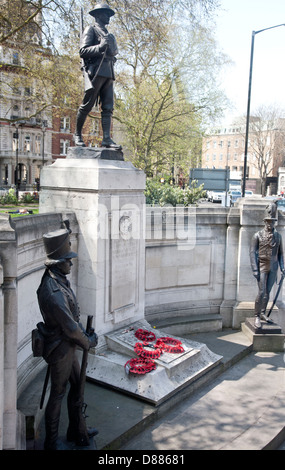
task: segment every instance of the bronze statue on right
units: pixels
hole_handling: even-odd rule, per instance
[[[251,241],[250,252],[250,257],[251,267],[258,284],[258,294],[255,301],[255,328],[261,328],[261,320],[270,321],[268,316],[266,316],[266,310],[271,290],[277,278],[278,266],[283,274],[285,275],[282,236],[275,230],[275,225],[277,221],[277,205],[275,201],[266,207],[266,212],[264,220],[265,226],[262,230],[254,234]]]

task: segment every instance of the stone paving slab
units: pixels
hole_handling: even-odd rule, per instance
[[[168,413],[166,417],[157,421],[145,431],[125,445],[122,449],[127,450],[219,450],[259,450],[267,448],[277,448],[284,433],[285,421],[285,374],[283,354],[265,352],[252,353],[229,369],[213,382],[183,402]]]

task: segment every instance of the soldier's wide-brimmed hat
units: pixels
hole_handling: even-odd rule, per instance
[[[265,214],[264,221],[269,220],[273,221],[277,221],[278,220],[277,215],[278,215],[277,210],[277,205],[275,201],[273,201],[273,202],[267,205],[265,210]]]
[[[43,235],[43,240],[46,253],[47,259],[45,263],[47,266],[57,264],[65,260],[77,257],[77,253],[71,251],[70,234],[70,230],[66,229],[61,229],[54,231],[50,232]]]
[[[96,5],[95,5],[94,9],[89,12],[89,13],[91,16],[95,16],[96,14],[96,12],[104,10],[110,15],[110,17],[115,15],[115,11],[111,9],[109,5],[105,3],[106,4],[100,3]]]

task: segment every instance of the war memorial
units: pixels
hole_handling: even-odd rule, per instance
[[[99,428],[87,427],[81,414],[83,401],[78,388],[85,384],[98,384],[107,390],[113,389],[158,408],[172,398],[189,393],[200,383],[219,374],[222,358],[206,344],[185,338],[187,334],[229,329],[243,332],[250,342],[254,351],[284,351],[284,305],[281,293],[267,317],[269,293],[274,297],[277,291],[276,275],[284,271],[282,244],[285,224],[285,216],[260,198],[241,199],[234,207],[146,207],[144,194],[146,175],[124,159],[123,149],[111,139],[112,91],[108,71],[101,77],[93,69],[91,79],[99,86],[87,89],[79,113],[75,147],[70,148],[66,159],[60,159],[41,170],[40,215],[11,220],[7,214],[0,215],[0,316],[1,320],[0,385],[0,428],[1,448],[5,450],[22,450],[26,449],[27,431],[36,435],[41,422],[46,421],[45,449],[51,450],[61,449],[58,443],[61,402],[67,392],[69,426],[66,430],[68,442],[93,450]],[[85,148],[80,129],[95,98],[94,88],[101,94],[103,141],[101,148]],[[116,54],[115,40],[112,36],[111,43],[86,45],[82,57],[88,61],[93,53],[102,55],[108,47]],[[44,340],[44,350],[38,351],[40,338]],[[88,30],[84,38],[88,43],[91,34]],[[41,334],[35,338],[32,334],[37,328]],[[106,15],[106,6],[97,8]],[[66,392],[66,382],[70,380],[70,389]],[[95,19],[99,11],[91,11]]]

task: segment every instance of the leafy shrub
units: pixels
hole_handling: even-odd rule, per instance
[[[5,205],[17,205],[18,203],[18,202],[17,198],[15,194],[15,190],[12,188],[10,188],[8,192],[8,193],[1,197],[0,198],[0,204]]]
[[[163,183],[154,179],[147,179],[146,184],[145,197],[146,195],[146,203],[152,205],[158,205],[162,206],[167,205],[173,205],[171,206],[182,205],[187,206],[192,204],[196,204],[199,199],[206,197],[206,192],[203,188],[203,185],[197,186],[197,181],[192,181],[191,187],[187,187],[183,189],[177,186],[174,186],[168,183],[161,184]]]
[[[20,201],[21,203],[28,204],[34,202],[34,199],[33,195],[28,192],[24,192],[26,193],[22,194]]]

